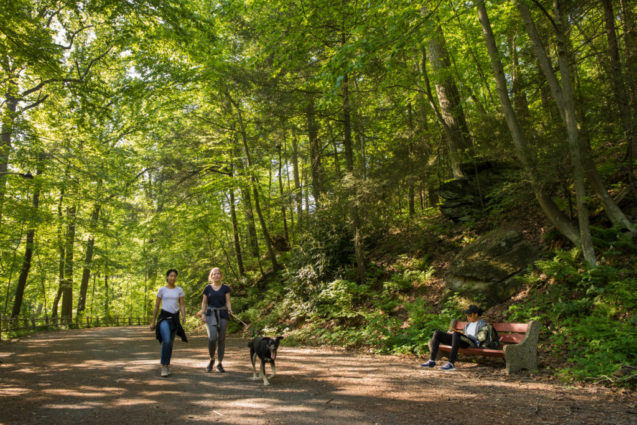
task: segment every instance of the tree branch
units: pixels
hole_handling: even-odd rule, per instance
[[[104,57],[111,51],[112,47],[109,47],[105,52],[91,60],[86,68],[83,72],[79,68],[79,66],[76,62],[76,67],[79,78],[53,78],[42,81],[35,86],[22,92],[18,97],[23,98],[34,92],[38,91],[48,84],[57,82],[68,83],[79,83],[83,82],[92,67],[96,63]]]
[[[88,74],[89,73],[92,66],[107,55],[111,51],[112,47],[111,45],[103,54],[99,55],[89,62],[89,63],[83,75],[80,76],[80,80],[83,80]]]
[[[37,106],[46,100],[49,96],[48,94],[43,96],[42,97],[40,93],[37,100],[29,105],[28,105],[21,109],[20,113],[24,112]]]
[[[66,46],[55,43],[54,45],[58,47],[62,48],[66,50],[70,50],[73,45],[75,37],[81,32],[88,28],[94,27],[92,26],[94,25],[90,25],[82,27],[73,33],[71,33],[69,44],[70,45]]]
[[[40,82],[40,83],[30,89],[28,89],[23,92],[17,97],[22,98],[23,98],[34,92],[35,92],[41,89],[46,85],[56,82],[81,82],[81,80],[75,79],[68,79],[52,78]]]
[[[549,13],[538,1],[539,0],[531,0],[544,14],[549,20],[556,31],[560,31],[556,23],[552,17]]]

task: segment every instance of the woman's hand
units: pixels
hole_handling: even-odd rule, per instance
[[[155,322],[153,321],[150,325],[150,329],[152,332],[155,328]]]

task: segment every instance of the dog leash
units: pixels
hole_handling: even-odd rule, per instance
[[[254,326],[248,325],[233,313],[230,313],[231,316],[235,319],[239,321],[244,327],[244,329],[248,330],[248,329],[252,328],[252,337],[256,336],[255,335],[255,330]]]
[[[244,325],[245,327],[249,327],[251,325],[249,325],[244,322],[238,317],[233,313],[230,313],[233,318],[234,318]]]

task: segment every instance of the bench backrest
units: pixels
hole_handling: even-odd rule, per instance
[[[528,323],[492,323],[493,326],[497,332],[501,343],[510,344],[516,344],[522,341],[527,331],[528,327]],[[454,327],[458,330],[463,330],[468,322],[464,321],[457,321]]]

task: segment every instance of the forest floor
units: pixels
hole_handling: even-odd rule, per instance
[[[335,348],[281,347],[277,361],[277,375],[266,388],[261,381],[253,381],[246,339],[229,337],[224,364],[227,373],[204,373],[207,362],[207,342],[205,336],[192,336],[187,344],[176,340],[170,378],[159,377],[159,345],[148,328],[126,327],[57,331],[32,335],[0,346],[0,424],[175,424],[179,423],[260,424],[423,424],[436,423],[459,424],[637,424],[637,397],[633,391],[593,386],[566,386],[541,376],[505,374],[503,361],[473,362],[458,361],[456,371],[424,370],[418,366],[421,360],[412,356],[390,356],[353,353]]]

